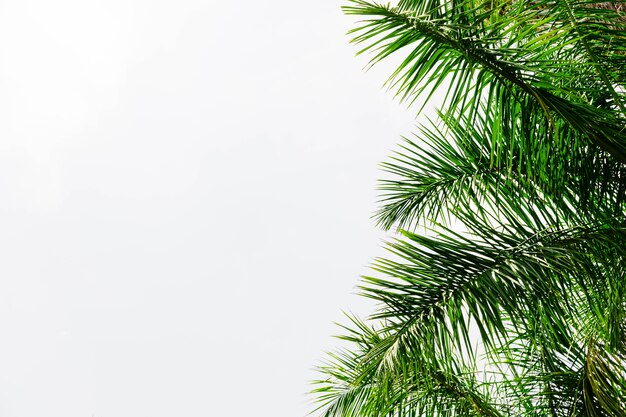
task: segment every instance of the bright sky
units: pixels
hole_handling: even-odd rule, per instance
[[[381,238],[369,217],[375,209],[377,165],[413,127],[413,116],[381,88],[385,71],[362,72],[366,59],[357,57],[345,34],[352,21],[341,14],[339,2],[171,0],[0,0],[0,417],[163,417],[180,416],[303,417],[309,410],[308,381],[317,375],[311,370],[336,343],[330,336],[339,330],[331,323],[342,320],[341,309],[365,312],[369,303],[353,295],[357,281],[373,257],[383,254]]]

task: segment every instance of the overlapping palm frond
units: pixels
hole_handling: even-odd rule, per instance
[[[523,199],[531,211],[526,215],[540,214],[554,225],[572,217],[603,218],[607,221],[624,213],[624,196],[626,192],[626,167],[599,148],[582,145],[574,130],[564,128],[556,133],[536,123],[537,129],[525,132],[518,128],[505,131],[501,129],[500,115],[489,109],[482,109],[482,113],[473,117],[473,124],[463,115],[456,118],[441,114],[444,127],[422,128],[415,140],[405,139],[405,143],[389,162],[383,163],[383,169],[394,176],[381,182],[381,207],[376,216],[379,223],[385,230],[395,226],[402,229],[411,229],[420,221],[448,221],[456,214],[490,212],[512,219],[525,215],[519,209],[519,201]]]
[[[468,360],[472,352],[462,355],[451,345],[446,347],[445,353],[433,346],[424,346],[420,350],[409,337],[405,338],[403,348],[412,347],[405,352],[412,360],[390,362],[386,356],[396,341],[397,335],[386,328],[378,329],[369,328],[356,318],[352,318],[353,328],[345,327],[349,334],[343,337],[359,347],[331,355],[331,360],[321,368],[327,375],[327,379],[316,381],[318,398],[325,417],[338,416],[355,416],[402,415],[409,416],[432,415],[442,416],[463,415],[478,409],[485,415],[497,416],[501,415],[490,401],[490,393],[482,388]],[[435,360],[437,356],[442,360]]]
[[[620,286],[622,277],[605,274],[626,259],[626,228],[612,228],[582,225],[573,229],[547,230],[534,235],[529,228],[501,231],[484,227],[485,236],[468,237],[442,227],[436,237],[426,237],[408,232],[388,246],[397,260],[380,259],[373,268],[385,277],[365,277],[362,289],[364,294],[380,302],[381,308],[370,318],[378,323],[379,329],[363,332],[364,324],[349,339],[359,345],[359,349],[346,351],[339,361],[322,370],[330,377],[318,383],[327,405],[325,416],[361,416],[410,415],[407,410],[427,410],[418,415],[534,415],[537,405],[556,399],[568,407],[576,407],[576,397],[586,406],[602,410],[608,398],[626,400],[623,370],[613,364],[623,351],[623,313],[618,313],[619,331],[615,329],[598,302],[586,302],[589,298],[600,297],[597,288]],[[482,364],[507,365],[506,375],[518,374],[523,377],[487,382],[477,380],[475,368],[479,365],[471,353],[476,341],[470,335],[469,327],[476,327],[488,355]],[[451,405],[444,411],[437,408],[447,403],[439,397],[443,392],[452,395],[451,404],[466,404],[470,396],[474,405],[462,413]],[[602,373],[591,373],[585,347],[599,345],[602,356],[591,358]],[[453,381],[472,391],[446,389],[445,381]],[[619,292],[614,294],[624,305],[624,296]],[[516,398],[522,388],[525,398]],[[546,390],[546,381],[553,387]]]
[[[399,0],[395,6],[352,0],[345,12],[367,18],[352,32],[354,41],[365,45],[361,52],[373,52],[372,65],[395,53],[404,57],[387,83],[405,101],[425,105],[438,87],[448,88],[438,121],[420,129],[383,167],[389,176],[381,182],[381,206],[375,217],[382,229],[398,231],[398,238],[388,243],[389,257],[375,261],[372,275],[362,278],[361,293],[379,302],[379,307],[365,322],[353,317],[351,326],[344,326],[346,349],[330,355],[315,389],[322,417],[515,416],[626,416],[626,31],[625,4],[569,0]]]
[[[623,89],[623,70],[607,71],[595,61],[603,59],[612,61],[615,68],[624,63],[625,33],[588,22],[578,22],[568,0],[553,0],[506,2],[493,8],[491,1],[482,3],[473,1],[447,2],[434,6],[429,2],[408,2],[396,8],[358,0],[345,8],[348,14],[373,17],[354,30],[354,43],[368,43],[360,52],[375,51],[372,64],[400,51],[406,51],[407,56],[388,82],[404,100],[427,99],[426,90],[432,92],[444,83],[448,89],[445,107],[451,111],[461,109],[471,115],[478,111],[480,100],[486,96],[490,106],[508,107],[522,101],[527,112],[541,112],[548,120],[559,119],[583,134],[585,139],[606,150],[622,162],[626,162],[626,133],[620,128],[626,120],[623,95],[616,92]],[[575,12],[596,10],[583,4],[576,7]],[[601,14],[608,18],[606,9]]]

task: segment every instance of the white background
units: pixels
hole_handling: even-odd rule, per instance
[[[354,19],[343,16],[336,1],[217,2],[210,0],[17,0],[0,2],[0,417],[111,417],[220,416],[299,417],[311,410],[308,381],[316,377],[313,369],[337,343],[330,336],[340,331],[331,323],[343,320],[341,309],[367,313],[370,303],[355,296],[355,286],[372,258],[383,254],[381,238],[370,217],[376,207],[377,164],[388,156],[401,136],[413,130],[414,110],[407,110],[381,87],[390,68],[363,72],[367,59],[354,57],[357,47],[349,45],[346,33]]]

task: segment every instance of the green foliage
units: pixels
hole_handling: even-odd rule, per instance
[[[354,0],[343,11],[363,19],[351,34],[374,64],[395,53],[404,58],[387,82],[403,101],[424,106],[439,87],[448,89],[438,121],[422,127],[414,138],[405,138],[400,150],[381,166],[389,177],[381,181],[381,206],[375,217],[380,227],[397,232],[397,237],[388,244],[389,258],[375,261],[372,276],[362,277],[361,293],[377,301],[379,308],[365,321],[352,316],[344,331],[345,349],[330,355],[313,390],[320,406],[315,412],[324,417],[513,416],[626,416],[626,46],[626,4],[567,0],[400,0],[394,6]]]

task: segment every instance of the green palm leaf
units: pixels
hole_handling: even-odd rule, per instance
[[[344,329],[345,349],[329,354],[314,391],[319,402],[318,413],[325,417],[512,416],[625,416],[626,408],[626,139],[626,4],[568,0],[453,0],[445,2],[426,0],[399,0],[395,6],[355,0],[343,9],[347,14],[364,18],[351,33],[361,52],[372,54],[371,65],[394,55],[403,57],[387,83],[406,102],[424,107],[440,87],[448,89],[436,122],[423,126],[382,167],[389,176],[380,182],[381,206],[375,217],[382,229],[398,231],[396,238],[387,244],[389,255],[374,262],[372,275],[362,278],[361,294],[378,301],[378,308],[366,321],[352,317]]]

